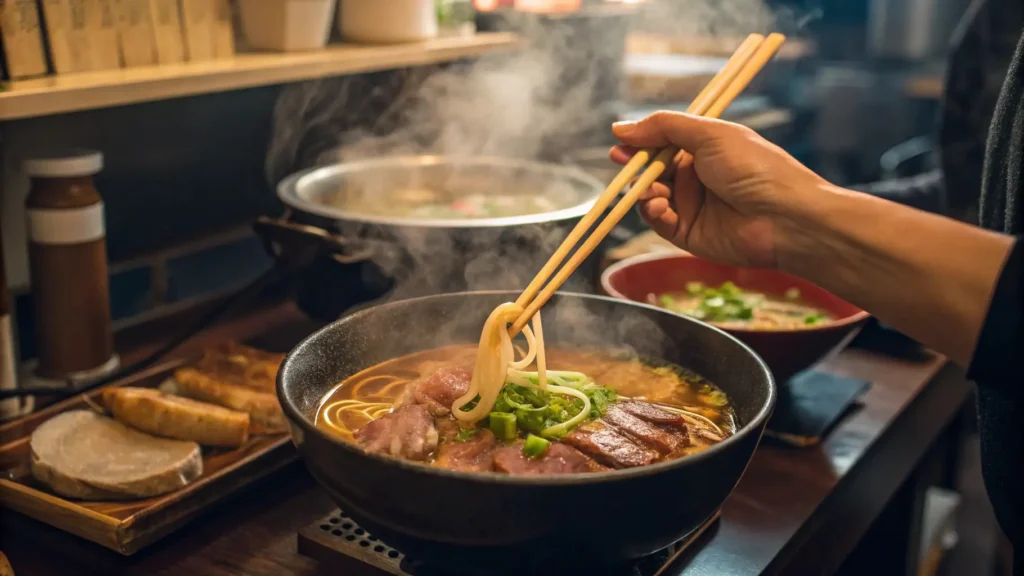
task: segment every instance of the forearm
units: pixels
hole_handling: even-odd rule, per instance
[[[1012,238],[858,193],[826,186],[795,199],[787,215],[783,242],[778,256],[781,269],[808,279],[841,297],[869,311],[881,320],[963,365],[969,364],[996,283],[1013,242]]]
[[[944,189],[944,179],[941,170],[934,170],[915,176],[893,180],[881,181],[852,186],[851,189],[867,193],[871,195],[907,206],[936,213],[943,213],[945,209],[943,205]]]

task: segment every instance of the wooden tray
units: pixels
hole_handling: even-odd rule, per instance
[[[112,502],[71,500],[54,494],[34,480],[28,466],[30,434],[43,422],[64,411],[89,407],[80,395],[0,427],[0,505],[102,545],[125,555],[130,555],[199,516],[204,508],[295,460],[298,456],[287,434],[262,435],[252,436],[246,444],[236,449],[203,448],[203,475],[187,486],[177,491],[151,499]],[[171,375],[172,371],[187,362],[174,360],[110,385],[155,387]],[[98,402],[101,389],[86,394]]]

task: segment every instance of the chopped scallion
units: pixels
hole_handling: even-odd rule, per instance
[[[530,434],[527,438],[523,446],[523,454],[529,458],[539,458],[545,455],[550,446],[550,442],[543,438]]]
[[[548,412],[547,410],[527,410],[517,409],[515,415],[518,426],[524,430],[538,432],[547,427],[546,425]]]
[[[726,301],[723,297],[719,296],[715,296],[705,300],[702,304],[702,306],[712,309],[716,308],[720,308],[726,305]]]
[[[498,439],[508,441],[515,439],[517,426],[517,419],[515,414],[500,412],[491,412],[489,415],[489,427]]]

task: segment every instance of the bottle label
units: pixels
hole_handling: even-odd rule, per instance
[[[84,207],[69,209],[27,209],[28,221],[28,232],[30,241],[40,244],[77,244],[95,241],[105,236],[104,207],[103,202]]]

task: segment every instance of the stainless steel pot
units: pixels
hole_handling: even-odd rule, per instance
[[[295,210],[339,221],[395,227],[458,229],[511,227],[579,218],[588,211],[603,188],[600,183],[577,168],[524,160],[489,157],[459,158],[430,155],[382,158],[345,163],[309,169],[287,177],[278,185],[278,194],[282,201]],[[400,215],[400,206],[395,206],[394,215],[351,208],[356,195],[392,195],[410,187],[431,189],[446,192],[452,189],[497,195],[533,195],[540,189],[557,207],[556,211],[516,216],[488,218],[420,218]]]
[[[279,197],[290,209],[283,219],[261,219],[256,227],[275,257],[295,262],[298,305],[307,313],[320,319],[333,319],[355,306],[385,298],[411,297],[465,290],[512,289],[524,286],[603,190],[603,184],[578,168],[523,160],[489,157],[410,156],[373,159],[307,169],[283,180],[278,187]],[[497,196],[514,196],[541,193],[555,205],[552,211],[491,218],[422,218],[402,213],[402,193],[412,188],[424,189],[457,196],[467,192]],[[584,264],[572,282],[576,289],[588,289],[596,266],[596,257]],[[367,198],[372,199],[372,209],[367,209]]]

